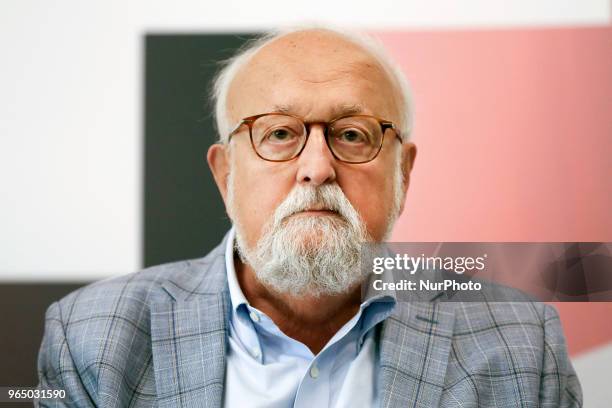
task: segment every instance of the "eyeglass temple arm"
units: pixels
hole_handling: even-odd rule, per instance
[[[254,121],[251,119],[247,119],[249,118],[241,120],[236,126],[235,126],[231,132],[230,131],[227,138],[229,143],[231,138],[234,134],[238,132],[238,131],[243,125],[248,124],[252,123]]]
[[[384,135],[385,130],[388,128],[392,129],[394,132],[399,141],[403,144],[403,139],[401,133],[401,131],[391,122],[381,122],[382,129]]]

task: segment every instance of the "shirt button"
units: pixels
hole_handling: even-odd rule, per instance
[[[313,364],[310,369],[310,374],[311,378],[316,379],[318,378],[319,374],[319,370],[316,364]]]
[[[252,351],[252,356],[256,359],[258,359],[260,357],[260,353],[258,348],[253,348]]]
[[[260,321],[260,317],[259,316],[256,312],[252,311],[250,313],[250,317],[253,321],[258,322]]]

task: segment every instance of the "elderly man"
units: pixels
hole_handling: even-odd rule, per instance
[[[454,406],[512,407],[519,406],[581,406],[581,390],[567,355],[558,316],[551,306],[529,303],[505,304],[420,302],[405,303],[386,293],[363,300],[359,286],[366,278],[359,269],[360,243],[385,241],[402,209],[417,149],[409,140],[411,105],[403,75],[372,41],[360,36],[326,29],[303,29],[266,36],[239,53],[219,74],[215,89],[220,142],[209,149],[207,159],[234,226],[217,249],[201,259],[165,265],[87,286],[51,306],[47,312],[46,329],[39,359],[40,387],[65,389],[67,406],[339,407]]]

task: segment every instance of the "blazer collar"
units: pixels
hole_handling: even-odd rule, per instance
[[[203,258],[192,260],[184,261],[180,267],[175,271],[173,271],[161,285],[164,290],[176,301],[188,301],[202,295],[217,294],[227,290],[227,277],[225,265],[225,249],[230,235],[229,231],[223,239],[222,242]]]

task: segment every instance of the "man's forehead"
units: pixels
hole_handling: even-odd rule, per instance
[[[308,89],[314,95],[320,95],[323,90],[332,89],[334,85],[343,85],[347,98],[339,97],[329,105],[333,110],[332,116],[365,113],[364,102],[370,103],[359,98],[348,98],[348,93],[356,89],[358,80],[363,94],[372,96],[376,93],[393,95],[393,87],[391,80],[379,61],[368,50],[337,33],[324,30],[311,30],[302,32],[295,32],[271,41],[256,52],[246,64],[239,70],[230,86],[228,96],[228,112],[231,116],[239,110],[239,115],[263,113],[240,109],[257,101],[263,102],[261,96],[265,96],[267,110],[297,114],[304,111],[304,106],[291,105],[291,91],[297,89]],[[327,92],[327,102],[335,98]],[[283,96],[274,101],[280,92]],[[232,116],[233,121],[240,118]],[[250,101],[245,100],[248,94]]]
[[[331,55],[336,54],[340,55],[349,54],[368,56],[368,52],[364,48],[338,33],[327,30],[306,30],[291,33],[277,38],[273,40],[260,49],[257,54],[263,58],[267,58],[271,55],[296,56],[303,56],[304,52],[311,54],[327,54]]]
[[[308,80],[314,83],[333,79],[333,76],[355,70],[383,72],[382,66],[371,54],[362,47],[334,32],[311,30],[309,31],[291,33],[273,40],[257,51],[237,74],[237,80],[246,77],[270,74],[285,77],[293,75],[302,75]]]

